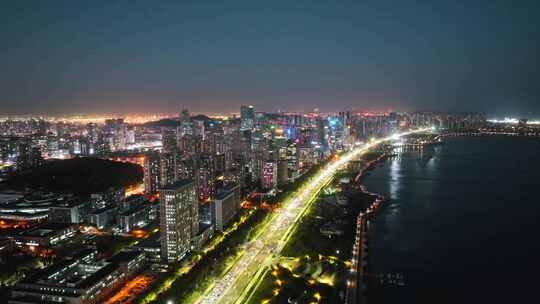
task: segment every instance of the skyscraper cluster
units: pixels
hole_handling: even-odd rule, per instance
[[[216,230],[224,230],[241,206],[240,202],[248,196],[256,195],[271,196],[332,154],[347,150],[374,137],[384,136],[405,129],[432,125],[454,131],[480,128],[486,119],[480,114],[453,114],[420,112],[410,113],[340,112],[322,113],[318,110],[308,113],[266,113],[258,111],[251,105],[241,105],[239,116],[215,118],[192,114],[185,108],[175,117],[140,124],[128,123],[122,118],[105,119],[101,122],[84,122],[48,121],[44,119],[8,120],[0,121],[0,178],[13,172],[31,170],[52,159],[64,159],[82,157],[94,157],[140,165],[143,169],[143,180],[139,187],[121,190],[129,194],[145,194],[149,201],[121,206],[122,198],[105,199],[102,193],[93,194],[87,201],[71,200],[61,203],[54,203],[31,214],[20,213],[24,205],[17,201],[4,208],[7,217],[22,220],[43,220],[48,216],[62,222],[87,222],[102,230],[114,225],[115,231],[127,233],[157,219],[155,208],[149,202],[159,199],[161,262],[174,263],[199,246]],[[111,189],[104,193],[116,193],[118,189]]]

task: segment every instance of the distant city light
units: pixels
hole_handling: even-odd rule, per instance
[[[502,124],[517,124],[521,121],[519,119],[506,117],[505,118],[501,120],[495,119],[488,119],[487,121],[491,123]],[[536,120],[532,121],[527,121],[526,124],[531,125],[540,125],[540,120]]]

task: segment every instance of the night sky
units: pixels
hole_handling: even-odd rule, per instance
[[[241,103],[253,104],[260,110],[311,110],[317,106],[322,110],[367,109],[464,111],[482,111],[491,114],[540,114],[540,1],[360,1],[327,0],[323,1],[186,1],[72,1],[1,1],[0,6],[0,114],[22,114],[176,112],[185,107],[194,112],[212,113],[237,111]]]

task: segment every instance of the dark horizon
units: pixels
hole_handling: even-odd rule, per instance
[[[466,112],[471,111],[497,115],[535,116],[540,114],[540,20],[535,16],[540,4],[534,1],[491,1],[419,2],[407,4],[378,1],[370,3],[313,1],[256,3],[250,0],[211,4],[189,1],[156,4],[142,1],[76,3],[72,1],[42,3],[36,2],[3,4],[0,13],[4,25],[0,30],[0,68],[0,114],[99,114],[156,112],[175,113],[186,107],[192,112],[212,114],[237,112],[241,104],[252,104],[260,111],[310,111],[317,107],[323,111],[338,111],[348,109],[411,111],[421,110]]]

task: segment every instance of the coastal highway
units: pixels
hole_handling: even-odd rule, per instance
[[[319,192],[323,187],[331,182],[335,174],[350,161],[355,159],[373,147],[383,142],[395,139],[409,134],[423,132],[430,129],[419,129],[372,141],[357,147],[329,163],[283,202],[283,207],[276,211],[254,240],[245,246],[242,252],[223,277],[217,279],[213,284],[196,303],[201,304],[229,304],[246,302],[250,295],[250,291],[255,289],[264,276],[270,265],[274,264],[284,246],[302,217],[315,200]]]

